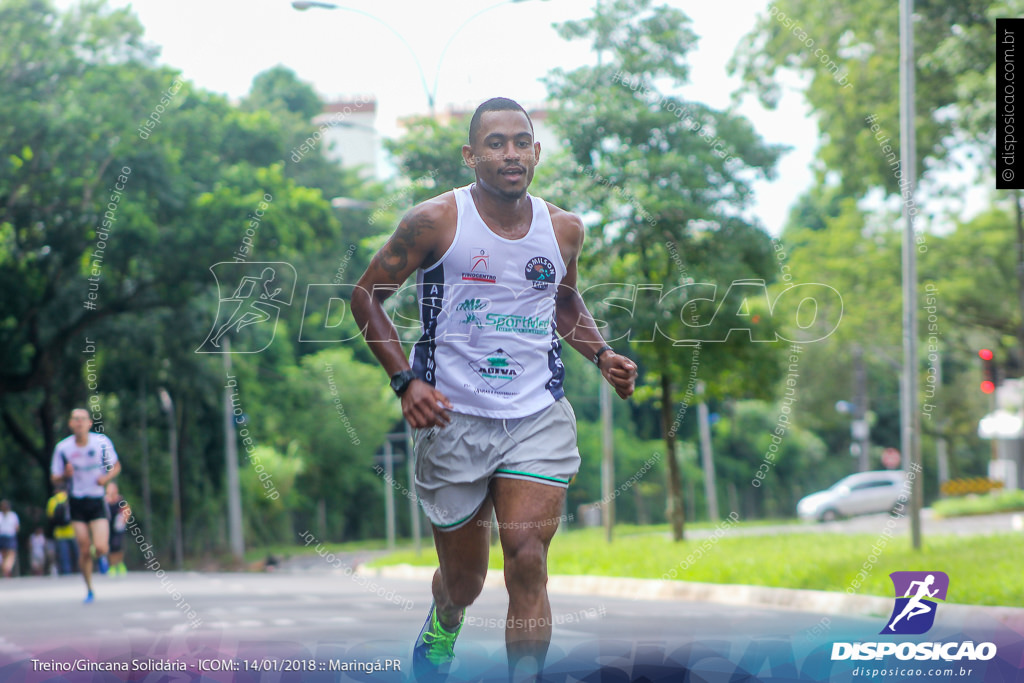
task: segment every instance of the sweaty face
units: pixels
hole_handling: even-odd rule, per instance
[[[484,112],[480,120],[480,129],[472,145],[471,158],[467,160],[475,170],[478,183],[486,189],[507,199],[517,199],[523,196],[532,180],[539,155],[539,144],[535,143],[529,120],[525,114],[517,110]]]

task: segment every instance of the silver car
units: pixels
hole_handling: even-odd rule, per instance
[[[854,474],[844,478],[826,490],[811,494],[800,500],[797,506],[798,517],[805,520],[831,521],[841,517],[886,512],[890,511],[899,503],[906,477],[902,471],[882,470]]]

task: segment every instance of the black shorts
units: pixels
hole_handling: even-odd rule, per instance
[[[97,520],[109,520],[108,516],[109,512],[106,500],[102,497],[85,497],[81,498],[69,497],[69,503],[71,520],[86,523]]]

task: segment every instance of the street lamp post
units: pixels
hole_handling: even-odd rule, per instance
[[[174,531],[174,548],[176,568],[181,569],[183,565],[183,545],[181,515],[178,443],[174,401],[166,389],[161,387],[158,392],[162,409],[168,415],[169,443],[169,449],[171,462],[172,508]]]
[[[332,3],[302,0],[296,0],[291,3],[294,9],[302,11],[314,9],[342,10],[355,13],[373,20],[382,25],[398,38],[411,54],[419,75],[428,103],[429,113],[432,119],[435,114],[436,95],[439,81],[441,67],[448,49],[454,40],[467,25],[479,16],[499,7],[510,4],[521,4],[530,0],[505,0],[481,9],[463,21],[449,37],[442,49],[439,57],[432,87],[428,85],[421,63],[415,51],[402,34],[385,21],[370,13],[353,8]]]

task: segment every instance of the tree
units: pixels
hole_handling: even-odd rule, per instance
[[[398,140],[385,142],[387,149],[394,157],[403,177],[411,181],[408,190],[408,202],[402,202],[403,209],[452,189],[470,184],[476,179],[473,172],[464,162],[461,151],[463,145],[468,144],[468,121],[457,118],[445,124],[426,116],[408,121],[406,133]]]
[[[600,232],[591,231],[586,268],[605,278],[602,288],[630,313],[625,319],[611,307],[594,312],[609,323],[606,333],[620,341],[629,340],[654,388],[637,396],[659,397],[668,467],[668,507],[675,540],[684,538],[684,512],[672,406],[677,396],[674,377],[688,377],[699,364],[712,396],[765,394],[778,374],[777,354],[774,342],[776,331],[757,328],[757,315],[771,310],[761,288],[759,296],[747,295],[744,286],[731,287],[736,280],[772,280],[776,275],[769,236],[741,215],[751,198],[751,179],[771,176],[780,148],[763,143],[746,119],[665,93],[660,84],[676,89],[688,81],[686,58],[696,39],[683,12],[642,0],[618,0],[605,4],[591,17],[559,26],[563,38],[588,38],[601,55],[600,65],[567,72],[557,68],[546,78],[550,96],[557,107],[551,121],[568,141],[571,160],[548,165],[546,173],[563,204],[583,214],[588,223],[600,225]],[[691,340],[698,347],[680,348],[675,340]]]
[[[781,94],[780,77],[788,71],[810,79],[803,94],[818,121],[821,136],[819,182],[824,182],[826,170],[837,175],[844,196],[860,196],[872,187],[883,187],[887,194],[901,190],[890,159],[899,159],[899,3],[875,0],[853,4],[837,0],[822,3],[809,0],[782,0],[772,3],[736,52],[729,68],[743,77],[747,91],[755,93],[767,107],[775,106]],[[980,65],[994,62],[989,36],[994,35],[994,16],[987,13],[992,0],[964,0],[956,3],[929,1],[915,3],[916,90],[918,177],[928,169],[928,160],[944,160],[950,150],[946,145],[957,139],[958,121],[968,119],[976,101],[963,99],[963,85],[974,81]],[[895,157],[879,152],[881,138],[887,138]],[[872,131],[867,117],[873,117],[882,132]],[[951,51],[960,57],[951,60]]]
[[[297,115],[304,121],[309,122],[322,111],[322,101],[311,86],[299,80],[293,70],[280,64],[259,74],[254,78],[250,91],[243,104],[247,108],[253,110],[279,111],[283,110]]]
[[[304,168],[323,186],[374,192],[311,158],[296,166],[286,159],[289,148],[308,133],[309,122],[282,107],[271,113],[252,104],[236,108],[226,98],[196,89],[171,69],[154,66],[155,50],[143,43],[141,27],[129,12],[87,3],[62,13],[45,1],[11,0],[0,4],[0,282],[12,294],[0,300],[0,420],[0,473],[26,483],[17,490],[28,499],[46,498],[51,450],[65,430],[67,408],[88,405],[125,454],[125,492],[141,496],[144,476],[139,454],[148,448],[154,517],[146,522],[162,533],[169,508],[167,425],[154,394],[161,386],[174,398],[182,466],[182,497],[191,549],[212,550],[225,541],[208,519],[220,515],[223,498],[222,358],[195,353],[213,324],[219,298],[209,266],[224,261],[287,261],[307,280],[329,283],[348,245],[355,268],[363,257],[357,250],[368,226],[343,229],[321,188],[303,185]],[[251,373],[246,407],[251,416],[274,415],[275,399],[301,356],[323,347],[293,344],[304,312],[298,302],[282,311],[276,342],[257,359],[238,360],[239,374]],[[267,421],[275,430],[253,425],[253,432],[289,459],[288,422]],[[317,255],[325,243],[340,245],[335,255]]]

